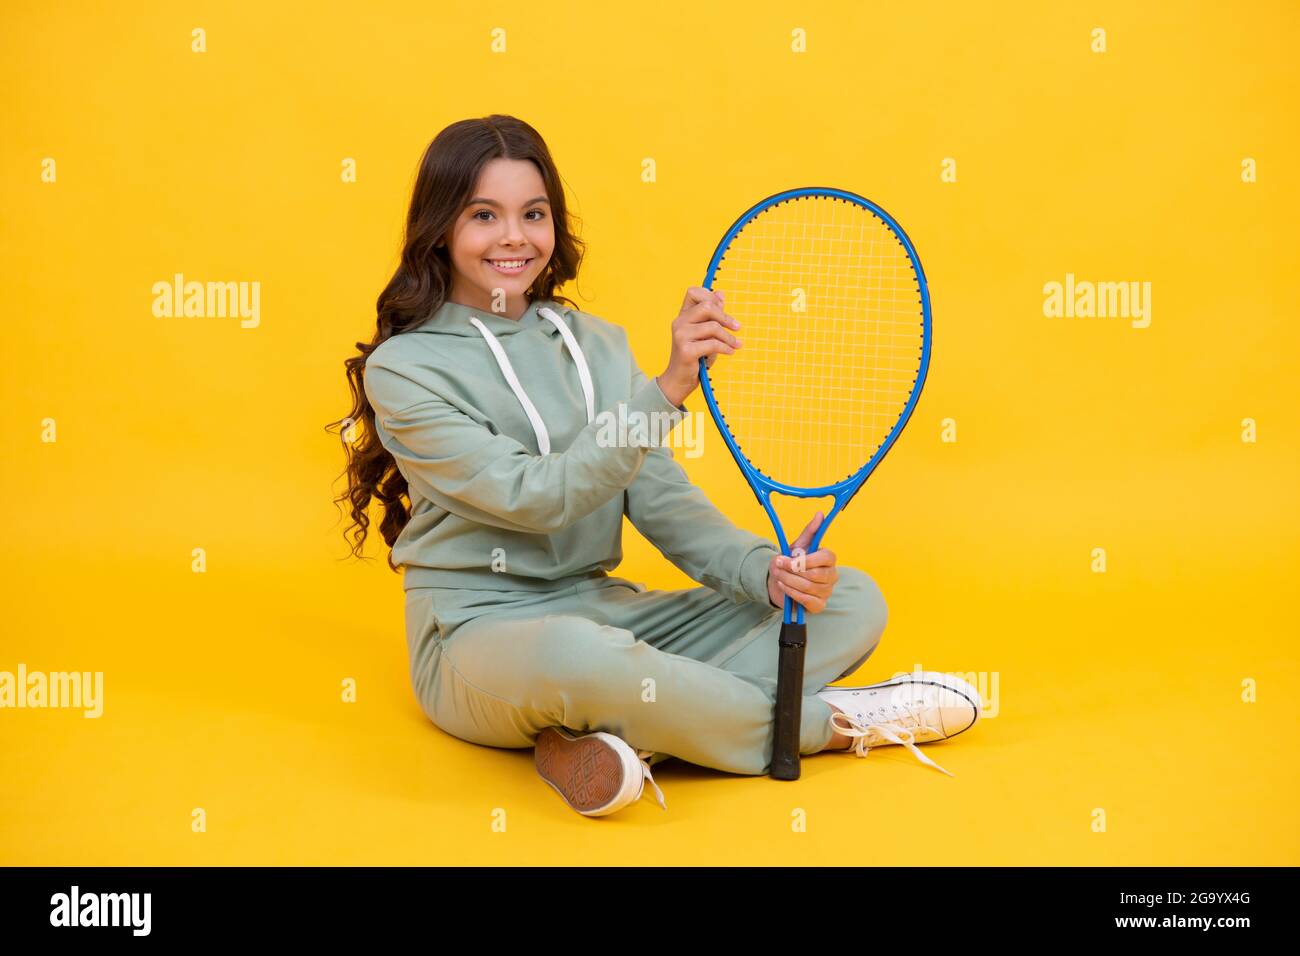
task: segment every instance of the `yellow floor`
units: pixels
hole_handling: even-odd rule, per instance
[[[656,770],[670,809],[663,813],[649,799],[614,817],[594,821],[573,814],[535,774],[530,751],[494,750],[460,742],[427,723],[407,686],[398,579],[379,567],[307,562],[290,574],[248,570],[200,575],[141,562],[96,568],[68,563],[57,572],[77,589],[55,588],[48,570],[6,563],[14,597],[2,668],[104,670],[104,716],[53,709],[0,712],[6,772],[0,780],[0,864],[279,864],[718,863],[1295,865],[1300,859],[1293,807],[1297,783],[1294,618],[1276,556],[1261,547],[1268,529],[1247,524],[1238,541],[1218,540],[1201,563],[1187,558],[1195,534],[1168,532],[1162,550],[1123,531],[1115,544],[1143,567],[1096,576],[1080,565],[1079,541],[1042,527],[1030,563],[1015,543],[952,538],[967,567],[960,575],[932,543],[873,569],[889,600],[891,619],[877,655],[846,683],[868,683],[916,666],[965,673],[987,692],[987,717],[958,740],[925,747],[955,778],[926,767],[898,746],[874,751],[865,761],[844,753],[807,757],[800,782],[734,776],[671,761]],[[662,567],[643,541],[628,534],[629,566]],[[357,703],[339,701],[344,678],[358,682]],[[1241,701],[1242,680],[1256,681],[1258,702]],[[191,830],[196,807],[206,814],[206,833]],[[683,585],[671,567],[655,583]],[[806,833],[791,827],[803,811]]]

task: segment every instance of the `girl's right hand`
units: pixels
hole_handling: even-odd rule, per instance
[[[672,323],[672,350],[668,367],[657,379],[666,397],[678,406],[699,386],[699,359],[704,356],[706,368],[711,368],[718,354],[733,354],[743,343],[727,330],[739,330],[740,323],[723,311],[723,294],[700,287],[689,287],[678,316]]]

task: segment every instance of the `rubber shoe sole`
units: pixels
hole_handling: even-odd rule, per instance
[[[661,807],[666,809],[660,789],[653,784],[648,767],[633,748],[618,736],[598,731],[577,737],[558,727],[547,727],[539,734],[535,743],[535,762],[539,775],[578,813],[589,816],[605,816],[636,802],[643,794],[646,781],[650,779]]]

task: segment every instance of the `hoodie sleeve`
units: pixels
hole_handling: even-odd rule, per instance
[[[618,496],[637,475],[656,438],[662,442],[685,416],[685,410],[672,405],[654,380],[640,381],[628,400],[618,403],[609,414],[617,416],[617,405],[627,405],[629,418],[634,412],[662,415],[665,429],[627,429],[627,442],[602,442],[600,433],[608,428],[601,414],[588,424],[565,451],[539,456],[511,436],[495,433],[437,394],[394,369],[368,361],[364,378],[365,390],[374,413],[379,441],[393,456],[409,485],[442,509],[477,522],[518,532],[551,534],[561,530]]]
[[[770,606],[767,585],[770,559],[780,552],[774,543],[733,524],[690,479],[665,446],[648,451],[643,466],[625,494],[625,513],[637,529],[686,575],[739,603],[750,601]],[[633,362],[633,393],[649,380]]]

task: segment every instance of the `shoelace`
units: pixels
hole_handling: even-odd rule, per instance
[[[645,780],[649,782],[655,794],[657,802],[662,809],[667,809],[662,791],[654,781],[647,758],[655,753],[648,750],[638,750],[637,756],[641,763],[643,770]],[[644,782],[642,792],[644,794]]]
[[[860,757],[866,757],[870,748],[865,739],[874,732],[892,742],[906,747],[921,761],[940,770],[950,776],[955,776],[922,753],[916,745],[914,732],[898,723],[861,722],[847,712],[832,712],[831,725],[842,734],[856,738],[850,749]],[[895,710],[905,710],[919,728],[942,734],[939,729],[928,724],[918,705],[895,705]],[[844,717],[849,723],[849,727],[843,727],[835,721],[837,717]]]

